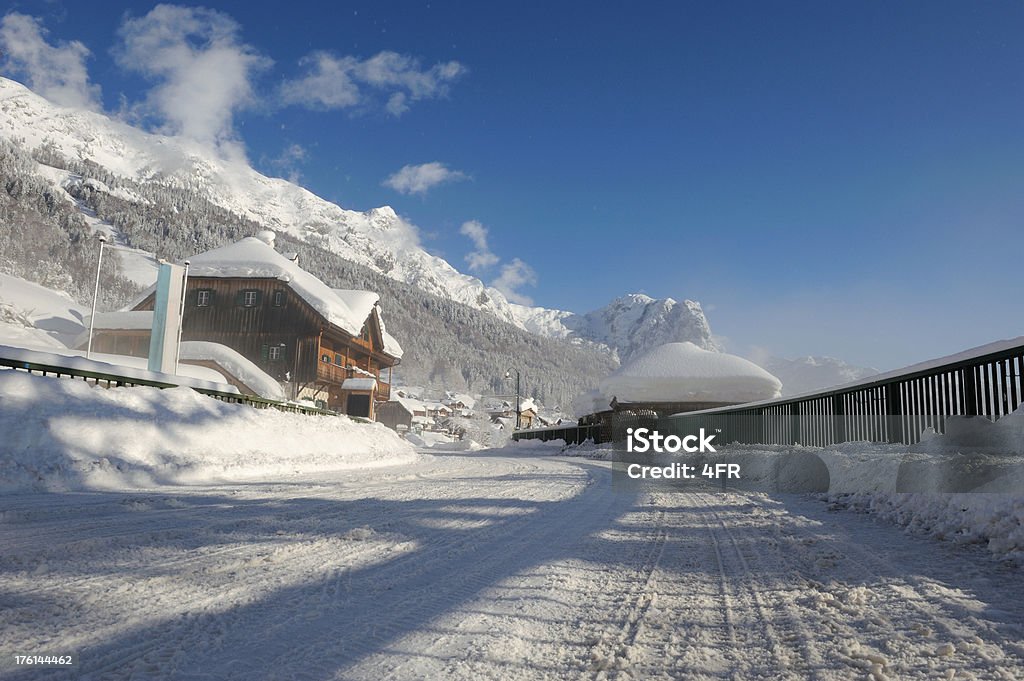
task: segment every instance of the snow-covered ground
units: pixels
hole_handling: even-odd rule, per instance
[[[90,311],[77,303],[68,295],[0,272],[0,342],[23,347],[50,348],[67,348],[86,328],[84,320]]]
[[[1016,679],[1024,676],[1024,572],[982,550],[909,533],[872,515],[837,511],[835,506],[807,496],[712,491],[696,486],[681,492],[613,486],[610,461],[558,456],[560,447],[530,443],[498,450],[412,454],[396,450],[386,457],[395,465],[367,469],[343,453],[341,467],[318,462],[303,472],[300,462],[325,453],[329,441],[342,450],[374,446],[350,432],[318,440],[321,419],[304,417],[266,427],[223,405],[200,410],[186,390],[160,393],[190,406],[175,413],[165,456],[186,452],[194,460],[247,462],[249,445],[287,457],[296,470],[223,471],[219,481],[54,492],[5,494],[0,499],[0,651],[74,653],[80,666],[52,678],[281,679],[570,679],[575,678],[738,679]],[[145,434],[146,409],[122,406],[122,421],[102,418],[110,427]],[[38,679],[40,671],[0,667],[4,679]],[[253,431],[249,443],[232,441],[220,421],[234,421],[233,433]],[[67,433],[91,431],[78,412],[64,426]],[[107,449],[85,437],[75,447]]]
[[[296,474],[406,464],[421,458],[411,445],[380,424],[355,422],[345,417],[313,417],[221,402],[184,387],[163,390],[149,387],[113,388],[92,387],[83,381],[34,376],[21,371],[5,370],[0,375],[0,491],[116,489],[147,487],[162,484],[183,484],[262,479],[284,480]]]

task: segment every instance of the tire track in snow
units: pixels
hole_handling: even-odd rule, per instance
[[[212,626],[223,628],[224,621],[203,624],[205,617],[181,617],[183,623],[168,622],[160,627],[159,635],[132,642],[128,641],[116,651],[91,660],[90,672],[101,675],[125,672],[134,668],[153,668],[146,660],[155,656],[165,661],[175,659],[175,655],[163,654],[163,650],[204,649],[207,630]],[[491,469],[490,473],[501,473],[497,480],[494,476],[467,477],[469,484],[459,484],[446,495],[436,495],[435,502],[460,501],[468,495],[485,495],[494,500],[506,499],[517,495],[516,487],[500,479],[508,474]],[[253,600],[246,597],[247,587],[243,584],[235,589],[225,589],[209,597],[189,603],[190,610],[200,610],[226,602],[235,605]],[[352,500],[331,498],[332,488],[326,487],[316,496],[327,500],[314,508],[321,517],[321,526],[332,520],[345,518],[348,511],[341,510],[329,515],[324,510]],[[172,571],[191,563],[207,561],[208,557],[222,557],[217,554],[204,556],[190,556],[171,561],[163,568]],[[133,518],[128,530],[120,534],[135,536],[146,534],[152,538],[152,532],[139,532],[140,527],[145,527],[145,518]],[[410,509],[390,516],[390,522],[397,523],[422,516],[422,510]],[[76,582],[78,589],[88,591],[92,584],[103,585],[105,577],[84,577]],[[366,504],[356,522],[369,519],[373,514],[374,501],[362,499]],[[406,490],[408,483],[397,482],[387,486],[375,485],[372,492],[380,492],[386,488]],[[340,557],[347,560],[362,554],[380,553],[376,550],[360,550]],[[262,513],[262,505],[245,506],[244,514]],[[228,547],[227,552],[252,553],[252,547]],[[174,517],[160,520],[160,528],[175,527]],[[536,469],[536,466],[524,467],[513,461],[513,470]],[[203,511],[190,508],[187,515],[192,516]],[[69,585],[63,580],[56,588],[63,590]],[[65,535],[77,535],[77,528],[71,528]],[[186,519],[178,513],[176,522],[182,522]],[[217,504],[217,511],[225,510]],[[236,521],[228,521],[227,525],[233,525]]]
[[[790,668],[790,656],[786,655],[780,637],[776,632],[773,620],[769,615],[761,595],[762,585],[758,584],[740,547],[722,519],[705,497],[686,492],[685,497],[703,521],[720,563],[720,574],[723,580],[723,589],[730,592],[730,603],[733,621],[738,620],[736,606],[740,603],[745,604],[744,611],[753,614],[756,619],[758,637],[748,630],[746,640],[732,648],[734,652],[733,659],[738,673],[757,673],[753,667],[750,652],[750,645],[762,645],[767,656],[773,663],[775,678],[798,678]],[[723,538],[715,526],[720,528],[731,550],[726,553],[723,549]],[[736,586],[725,587],[725,582],[730,582]]]

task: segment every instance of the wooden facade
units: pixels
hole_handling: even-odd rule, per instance
[[[275,278],[189,277],[186,291],[181,340],[215,342],[234,349],[276,380],[294,384],[296,397],[307,396],[333,410],[353,414],[348,405],[359,403],[355,415],[373,418],[375,402],[387,400],[390,395],[390,368],[399,361],[383,352],[384,342],[376,312],[371,312],[365,322],[361,336],[353,336],[328,321],[282,280]],[[347,378],[375,378],[374,390],[360,390],[356,400],[341,386]],[[153,310],[155,294],[150,294],[132,309]],[[380,379],[382,370],[387,370],[386,381]]]

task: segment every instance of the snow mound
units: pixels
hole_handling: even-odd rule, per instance
[[[0,371],[0,483],[2,491],[141,488],[164,485],[275,479],[313,472],[406,464],[421,458],[411,445],[380,424],[356,422],[345,417],[321,417],[254,409],[246,405],[228,404],[199,394],[188,388],[97,388],[80,381],[34,376],[17,370]]]
[[[600,383],[600,391],[610,399],[614,397],[621,403],[648,402],[716,402],[741,403],[778,397],[781,393],[781,382],[756,364],[734,355],[705,350],[690,342],[664,344],[653,349],[623,367]]]
[[[182,341],[180,348],[180,359],[184,362],[189,360],[214,361],[262,397],[283,402],[287,396],[279,383],[255,364],[230,347],[216,343],[204,341]]]
[[[29,347],[52,348],[67,347],[86,328],[84,320],[90,310],[75,302],[69,295],[0,272],[0,339],[14,345]]]

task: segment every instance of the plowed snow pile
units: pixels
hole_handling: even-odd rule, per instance
[[[404,464],[421,459],[412,446],[380,424],[356,422],[345,417],[314,417],[223,403],[186,388],[94,388],[81,381],[34,376],[18,371],[0,371],[0,490],[102,489],[260,479],[276,479],[298,473]]]

